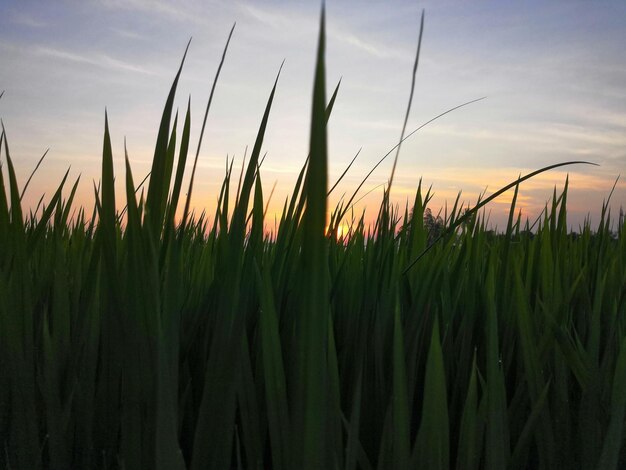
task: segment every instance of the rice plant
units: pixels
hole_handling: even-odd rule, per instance
[[[279,78],[273,86],[246,169],[239,178],[235,199],[231,200],[232,164],[227,168],[213,219],[189,213],[193,176],[183,204],[181,194],[190,143],[191,114],[188,106],[181,129],[171,115],[182,62],[165,103],[147,189],[135,182],[127,155],[125,175],[114,175],[108,120],[105,115],[101,181],[94,189],[96,207],[71,213],[77,184],[64,177],[54,195],[40,209],[25,215],[4,125],[0,139],[7,177],[0,172],[0,468],[21,469],[391,468],[456,469],[614,469],[626,467],[624,428],[626,405],[626,225],[621,217],[615,233],[607,202],[597,228],[586,223],[578,234],[567,232],[567,187],[549,203],[535,227],[515,216],[517,191],[524,180],[561,163],[523,177],[465,211],[458,201],[445,216],[444,231],[433,237],[423,219],[432,193],[418,185],[412,207],[399,208],[389,202],[392,175],[373,227],[366,224],[364,215],[348,218],[351,201],[333,208],[327,225],[327,132],[339,86],[327,100],[324,61],[324,18],[322,14],[312,101],[310,153],[273,234],[266,233],[260,157]],[[491,233],[480,208],[507,189],[515,192],[506,231]],[[114,183],[125,187],[125,202],[116,201]],[[212,98],[228,43],[211,91]]]

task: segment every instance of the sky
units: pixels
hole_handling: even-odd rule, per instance
[[[419,181],[433,189],[432,212],[452,203],[461,190],[461,200],[472,204],[483,191],[488,195],[521,175],[550,164],[584,159],[600,166],[575,165],[543,174],[521,185],[518,203],[523,218],[535,218],[569,174],[568,222],[575,231],[588,216],[593,224],[617,177],[621,174],[610,203],[614,216],[626,203],[626,1],[568,1],[385,1],[327,0],[327,96],[341,78],[342,82],[329,127],[329,184],[333,184],[360,148],[359,158],[330,198],[330,208],[343,196],[347,199],[376,162],[398,142],[409,96],[421,11],[425,9],[425,26],[408,131],[452,107],[482,96],[486,99],[452,112],[425,127],[403,144],[391,193],[393,202],[402,207],[412,202]],[[105,107],[110,125],[119,201],[123,201],[124,138],[136,182],[148,174],[163,106],[186,45],[192,39],[175,100],[182,119],[190,96],[192,109],[191,160],[195,150],[210,88],[232,23],[237,22],[208,119],[194,185],[192,208],[213,215],[228,156],[233,159],[237,175],[247,146],[252,147],[274,79],[285,59],[262,150],[268,154],[261,169],[265,198],[275,186],[267,220],[278,218],[286,197],[290,195],[308,151],[312,89],[320,3],[313,1],[106,0],[102,1],[0,1],[0,92],[0,111],[19,181],[23,184],[45,150],[51,149],[24,198],[25,207],[35,208],[42,194],[50,197],[69,166],[71,179],[81,178],[75,204],[93,208],[93,184],[100,176]],[[364,184],[361,195],[373,190],[355,206],[355,217],[365,209],[369,222],[375,217],[393,162],[391,155]],[[504,228],[512,195],[508,193],[487,206],[492,227]]]

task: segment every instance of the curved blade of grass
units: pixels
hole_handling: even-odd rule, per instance
[[[448,226],[444,232],[438,237],[415,259],[403,270],[404,274],[410,270],[436,243],[449,235],[458,227],[463,223],[467,221],[483,207],[494,199],[510,189],[535,176],[542,173],[559,167],[576,164],[584,164],[598,166],[596,163],[584,161],[570,161],[551,165],[541,168],[521,177],[509,184],[505,186],[487,198],[483,200],[471,209],[466,211],[462,216],[454,220],[454,223]]]
[[[398,148],[398,146],[427,125],[454,111],[461,108],[485,99],[487,97],[482,97],[461,104],[447,110],[432,118],[421,125],[408,134],[397,144],[388,151],[374,166],[363,179],[356,189],[351,197],[346,204],[345,207],[349,208],[356,195],[365,182],[368,180],[371,175],[383,162],[392,152]],[[340,218],[341,220],[345,215],[345,211]]]
[[[341,181],[349,170],[362,150],[362,146],[357,152],[349,164],[335,183],[327,193],[328,197],[336,187]]]
[[[342,78],[340,78],[331,96],[331,98],[326,106],[324,114],[325,118],[325,124],[327,125],[329,121],[338,93],[341,84]]]
[[[70,193],[65,204],[64,211],[60,214],[60,218],[58,221],[58,228],[66,227],[68,224],[68,219],[71,208],[80,180],[80,174],[71,189]]]
[[[267,219],[266,218],[267,212],[274,193],[277,183],[278,180],[275,180],[269,195],[263,211],[263,220]]]
[[[34,169],[27,180],[24,186],[20,195],[20,200],[22,199],[28,187],[31,180],[37,171],[43,161],[48,153],[50,149],[46,149],[42,156],[39,160]]]

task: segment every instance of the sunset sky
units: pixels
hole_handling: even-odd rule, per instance
[[[570,173],[569,222],[575,230],[589,213],[594,221],[617,176],[621,174],[611,205],[615,216],[626,203],[626,2],[549,1],[508,2],[494,1],[327,1],[327,72],[328,96],[341,77],[342,84],[329,126],[329,183],[333,184],[360,147],[361,155],[329,202],[331,207],[344,192],[349,196],[369,170],[398,141],[408,99],[421,10],[426,9],[425,27],[409,131],[449,108],[484,95],[488,98],[445,116],[414,135],[402,148],[391,198],[402,206],[412,200],[420,177],[436,192],[432,204],[434,213],[462,189],[462,200],[473,203],[484,189],[489,194],[524,173],[546,165],[569,160],[589,160],[601,166],[574,166],[538,177],[522,186],[519,203],[524,216],[535,217]],[[285,59],[264,144],[267,157],[261,170],[266,197],[276,181],[269,217],[280,211],[307,156],[314,62],[320,2],[179,0],[175,2],[156,0],[67,1],[52,2],[3,0],[0,4],[0,90],[5,90],[0,107],[18,177],[22,185],[47,147],[51,151],[24,198],[24,205],[34,208],[43,192],[49,197],[70,165],[72,179],[82,174],[76,204],[93,205],[93,181],[99,179],[105,106],[108,111],[120,201],[122,201],[123,145],[125,136],[135,180],[140,181],[149,170],[162,108],[189,37],[193,38],[178,89],[176,104],[183,115],[190,94],[192,105],[192,142],[190,154],[194,153],[210,88],[230,27],[237,23],[208,120],[194,190],[193,207],[213,213],[227,155],[235,157],[234,168],[240,167],[246,145],[252,146],[279,65]],[[393,163],[391,156],[364,185],[362,194],[387,181]],[[489,205],[493,225],[503,226],[511,194]],[[369,220],[375,216],[382,193],[382,185],[359,203],[356,209],[368,208]]]

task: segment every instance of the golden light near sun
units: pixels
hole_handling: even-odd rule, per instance
[[[350,227],[347,222],[343,222],[337,227],[331,227],[330,224],[325,227],[325,232],[328,236],[332,235],[335,240],[339,240],[346,237],[350,232]],[[330,233],[334,228],[334,233]]]

